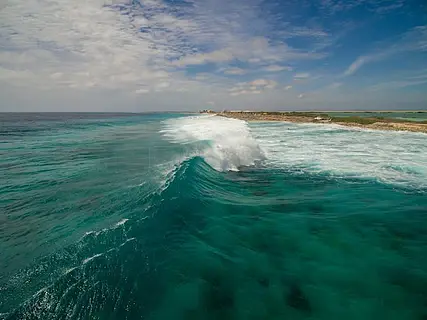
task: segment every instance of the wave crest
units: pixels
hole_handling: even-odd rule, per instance
[[[194,147],[192,156],[201,155],[208,164],[218,171],[238,171],[240,167],[254,165],[256,162],[265,158],[264,154],[257,142],[252,136],[247,123],[244,121],[216,116],[196,116],[174,119],[165,120],[162,133],[165,138],[174,143],[187,144],[193,144]]]

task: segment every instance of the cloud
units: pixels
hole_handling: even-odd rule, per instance
[[[277,86],[277,82],[276,82],[272,80],[260,79],[258,79],[251,82],[248,82],[248,85],[259,88],[259,87],[266,88],[273,88]]]
[[[342,83],[340,82],[335,82],[326,87],[329,89],[336,89],[342,86]]]
[[[281,64],[286,62],[323,59],[328,53],[292,47],[285,40],[292,37],[324,38],[328,36],[322,29],[310,29],[300,26],[290,26],[288,35],[282,39],[278,38],[281,30],[276,30],[275,20],[262,16],[260,8],[263,4],[261,0],[239,1],[196,2],[191,0],[180,3],[155,0],[16,0],[3,3],[0,13],[0,25],[2,33],[0,40],[0,66],[2,70],[0,82],[13,86],[55,90],[59,87],[89,91],[95,88],[106,90],[118,90],[131,93],[162,92],[197,92],[200,87],[208,85],[223,90],[230,86],[228,75],[242,75],[251,70],[228,66],[235,60],[249,64],[260,64],[259,71],[276,72],[292,69]],[[195,76],[190,69],[210,64],[218,65],[225,70],[222,75],[212,73],[209,77]]]
[[[242,91],[238,91],[232,92],[229,94],[232,96],[238,96],[248,94],[259,94],[263,92],[260,90],[254,90],[250,91],[246,90],[240,90]]]
[[[257,79],[249,82],[243,82],[239,83],[234,87],[230,88],[228,91],[231,96],[237,96],[247,94],[259,94],[267,90],[273,89],[277,86],[277,82],[273,80],[261,79]]]
[[[285,71],[283,70],[291,71],[293,70],[292,67],[287,66],[273,65],[269,65],[271,66],[264,67],[263,70],[267,72],[276,72]]]
[[[211,63],[219,64],[229,62],[236,60],[253,63],[264,62],[298,61],[299,60],[312,60],[324,58],[326,56],[324,53],[310,52],[300,50],[290,47],[284,43],[281,43],[272,45],[266,37],[258,36],[243,40],[236,41],[224,48],[210,52],[200,53],[193,53],[185,55],[174,61],[172,61],[171,65],[181,67]],[[280,66],[274,65],[274,68],[276,69]]]
[[[269,84],[269,80],[262,79],[258,79],[248,83],[249,85],[254,86],[265,86]]]
[[[138,89],[134,92],[137,94],[142,94],[149,93],[150,91],[150,90],[145,88],[141,88],[139,89]]]
[[[389,4],[381,6],[382,5],[377,6],[370,10],[372,10],[379,14],[384,14],[389,13],[389,12],[403,7],[405,4],[404,0],[395,0]]]
[[[247,71],[240,68],[227,68],[229,69],[224,69],[224,74],[231,75],[241,75],[246,74]]]
[[[199,65],[209,63],[214,63],[232,61],[235,57],[230,49],[221,49],[223,50],[218,50],[208,53],[203,53],[188,55],[183,57],[172,63],[172,65],[178,66],[182,67],[192,65]]]
[[[247,62],[252,63],[258,63],[262,61],[260,58],[249,58],[247,61]]]
[[[143,0],[134,2],[109,0],[106,4],[100,0],[14,0],[6,3],[0,12],[2,35],[0,42],[0,64],[3,69],[2,81],[12,85],[46,88],[65,87],[85,90],[97,87],[109,90],[123,90],[135,93],[142,86],[154,91],[181,90],[193,80],[191,89],[197,90],[194,80],[199,81],[198,85],[206,85],[208,78],[195,78],[186,72],[189,67],[211,64],[227,65],[235,60],[251,63],[273,63],[263,71],[276,72],[290,68],[275,64],[275,62],[320,59],[326,54],[293,48],[282,41],[275,41],[263,36],[256,36],[246,26],[250,19],[261,28],[269,23],[258,17],[257,3],[247,4],[240,1],[238,5],[221,0],[222,10],[212,7],[208,3],[196,4],[189,0],[187,5],[169,4],[163,1]],[[241,75],[246,72],[237,68],[229,68],[224,75]],[[209,85],[224,87],[221,81],[213,80]]]
[[[141,84],[156,85],[171,77],[163,62],[165,57],[179,54],[178,50],[158,43],[155,48],[153,45],[157,40],[154,34],[138,34],[136,27],[161,25],[167,31],[172,23],[174,28],[182,29],[184,24],[178,19],[166,19],[164,14],[158,19],[147,20],[137,14],[131,15],[132,6],[121,4],[125,11],[129,11],[128,15],[121,14],[112,7],[102,7],[100,2],[79,0],[73,1],[38,1],[32,0],[28,1],[16,0],[7,4],[0,13],[0,18],[5,36],[0,43],[3,51],[1,60],[4,69],[21,74],[20,81],[8,80],[9,84],[21,86],[50,87],[62,86],[85,89],[96,86],[108,89],[127,88],[138,88]],[[158,5],[147,1],[147,11]],[[21,23],[21,17],[25,17],[25,23]],[[59,73],[61,77],[51,77]],[[22,70],[29,70],[26,75]],[[170,29],[170,33],[176,32]]]
[[[323,30],[318,29],[314,29],[306,27],[292,27],[292,26],[286,30],[282,31],[280,34],[285,37],[289,38],[300,37],[311,37],[318,38],[329,37],[328,33]]]
[[[362,57],[364,56],[358,58],[345,70],[344,75],[347,76],[351,75],[353,74],[365,64],[365,63],[370,60],[366,57]]]
[[[199,73],[193,78],[196,80],[200,80],[200,81],[209,79],[211,75],[208,73]]]
[[[248,91],[244,90],[237,90],[239,91],[234,91],[230,92],[230,96],[237,96],[249,93]]]
[[[377,14],[384,14],[402,7],[405,5],[405,0],[380,0],[382,1],[374,0],[348,0],[344,1],[340,0],[320,0],[320,7],[325,11],[331,14],[336,14],[344,11],[348,11],[360,7],[365,7],[369,11],[371,11]]]
[[[170,82],[162,82],[156,85],[157,90],[158,89],[168,88],[172,85],[171,84]]]
[[[297,73],[294,75],[294,79],[298,79],[298,80],[302,79],[306,79],[310,77],[310,74],[305,72],[303,73]]]

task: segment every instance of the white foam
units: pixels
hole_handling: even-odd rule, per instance
[[[251,123],[250,126],[254,137],[258,140],[266,154],[268,164],[275,167],[300,169],[305,172],[326,173],[336,176],[349,177],[373,178],[385,183],[407,187],[427,189],[427,135],[419,133],[371,130],[366,130],[335,125],[310,124],[270,123]]]
[[[240,166],[244,166],[253,165],[255,161],[263,159],[264,155],[256,140],[252,136],[247,123],[244,121],[209,115],[203,115],[174,119],[170,119],[164,122],[164,128],[161,132],[171,142],[183,144],[194,144],[198,142],[205,142],[204,144],[200,144],[198,149],[194,151],[194,155],[200,155],[215,169],[221,171],[237,171]]]
[[[65,275],[75,270],[76,269],[78,268],[76,267],[71,267],[73,268],[66,269],[64,273],[64,275]]]
[[[84,232],[86,233],[82,236],[84,237],[88,236],[92,234],[95,234],[97,232],[93,231],[87,231],[89,232]]]
[[[94,259],[103,255],[103,253],[98,253],[100,254],[96,254],[91,257],[87,258],[83,260],[82,264],[86,264]]]
[[[115,224],[115,227],[118,227],[123,225],[130,219],[123,219],[121,220]]]
[[[133,237],[126,240],[126,241],[119,245],[121,246],[118,247],[121,247],[127,244],[129,242],[137,240],[135,239],[137,238]]]

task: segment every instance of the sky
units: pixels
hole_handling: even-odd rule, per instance
[[[211,109],[218,110],[362,110],[397,109],[427,110],[427,2],[423,0],[288,0],[12,0],[2,0],[0,4],[0,111],[167,111]]]

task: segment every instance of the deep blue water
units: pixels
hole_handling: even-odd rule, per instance
[[[280,123],[248,123],[219,117],[170,114],[0,114],[0,318],[7,319],[355,319],[427,319],[427,134],[371,131],[328,125],[303,125]]]

